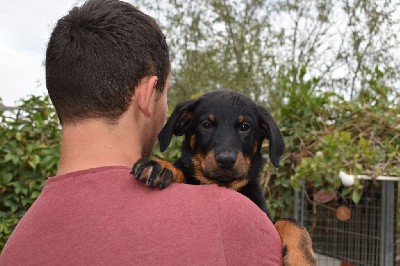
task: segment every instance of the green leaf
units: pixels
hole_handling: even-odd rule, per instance
[[[353,190],[352,197],[353,202],[356,204],[358,204],[361,198],[362,194],[362,192],[361,191]]]
[[[19,141],[23,140],[22,139],[22,133],[21,132],[17,132],[16,135],[16,139]]]
[[[369,143],[368,142],[365,138],[361,137],[360,138],[358,143],[359,147],[362,147],[360,148],[365,149],[369,147]]]
[[[35,154],[31,156],[28,162],[28,163],[34,170],[36,167],[40,162],[40,157],[36,154]]]
[[[11,181],[13,178],[13,174],[9,173],[5,173],[3,174],[2,175],[1,184],[6,185],[11,182]]]
[[[6,154],[6,155],[4,159],[4,162],[8,162],[12,160],[13,155],[10,153]]]

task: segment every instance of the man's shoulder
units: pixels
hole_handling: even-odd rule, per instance
[[[172,194],[188,196],[189,197],[210,197],[216,200],[229,201],[231,200],[241,202],[246,201],[250,201],[249,199],[238,192],[224,187],[221,187],[215,184],[201,185],[194,185],[186,184],[174,183],[165,189],[165,190]]]
[[[198,185],[178,184],[174,184],[169,185],[171,186],[165,189],[170,193],[179,197],[185,197],[202,204],[212,204],[218,207],[221,214],[226,215],[232,214],[241,215],[249,215],[247,214],[255,215],[264,219],[266,216],[264,212],[254,203],[250,199],[238,192],[227,188],[218,186],[214,184],[208,185]]]
[[[273,224],[264,212],[258,206],[245,196],[236,191],[214,185],[197,185],[173,184],[169,187],[171,192],[177,195],[181,193],[193,200],[193,207],[200,206],[199,210],[196,207],[196,212],[203,208],[209,210],[207,213],[203,213],[202,219],[210,220],[215,219],[220,229],[221,238],[224,246],[225,254],[228,264],[247,264],[251,262],[258,265],[282,265],[281,256],[282,244],[279,236]]]

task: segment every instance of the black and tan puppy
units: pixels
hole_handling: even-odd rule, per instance
[[[269,156],[273,165],[278,166],[280,158],[284,150],[284,141],[281,133],[268,111],[263,107],[256,104],[249,98],[236,92],[224,90],[208,93],[196,100],[190,100],[178,104],[159,135],[160,150],[163,151],[167,149],[173,135],[185,135],[182,147],[182,155],[173,165],[168,162],[156,159],[152,160],[144,159],[137,161],[132,170],[132,174],[139,180],[151,187],[165,188],[170,182],[184,182],[190,184],[206,184],[215,183],[221,186],[236,190],[249,198],[256,204],[270,217],[265,201],[264,195],[259,182],[259,175],[262,164],[261,146],[264,139],[269,139]],[[280,229],[292,226],[298,228],[298,224],[285,219],[285,223],[280,223]],[[290,255],[290,247],[286,245],[285,252]],[[301,227],[301,232],[308,235],[305,229]],[[304,252],[305,260],[309,253]],[[305,249],[311,249],[312,255],[312,246]],[[297,236],[291,234],[291,238]],[[302,265],[313,265],[308,263]],[[288,242],[293,243],[294,239]]]

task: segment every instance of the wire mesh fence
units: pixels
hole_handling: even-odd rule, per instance
[[[363,195],[360,201],[356,206],[351,200],[347,200],[340,198],[334,200],[326,204],[321,204],[313,200],[313,192],[310,188],[304,187],[302,193],[298,193],[295,202],[295,213],[295,218],[301,221],[309,231],[313,241],[313,246],[317,256],[317,265],[326,266],[379,265],[390,266],[395,265],[396,240],[395,236],[396,196],[397,182],[363,180],[365,188]],[[337,210],[342,206],[349,211],[344,217],[341,217]]]

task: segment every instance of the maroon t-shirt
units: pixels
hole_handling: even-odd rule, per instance
[[[49,178],[40,196],[19,223],[6,244],[0,258],[0,265],[124,265],[128,264],[151,265],[282,265],[281,241],[273,225],[263,212],[251,201],[237,192],[214,185],[199,185],[173,184],[163,190],[150,189],[133,179],[128,168],[115,166],[91,169],[70,173]]]

